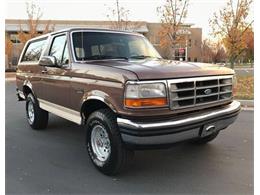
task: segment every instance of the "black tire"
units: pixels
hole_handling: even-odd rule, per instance
[[[86,130],[86,142],[88,153],[90,157],[92,162],[99,171],[106,175],[115,175],[121,172],[127,165],[131,160],[134,154],[134,152],[127,149],[121,139],[117,124],[115,114],[111,110],[107,109],[101,109],[92,113],[89,117],[87,121]],[[102,129],[106,136],[103,136],[110,140],[109,141],[110,154],[108,154],[106,159],[100,160],[98,157],[97,152],[95,153],[92,145],[96,142],[90,140],[92,139],[96,140],[93,137],[97,127]],[[103,141],[101,141],[102,145],[103,147]]]
[[[212,134],[202,138],[198,138],[198,139],[192,141],[192,143],[202,145],[202,144],[206,144],[211,141],[213,140],[218,136],[219,132],[219,131],[213,133]]]
[[[31,93],[27,95],[26,100],[26,112],[27,120],[29,124],[33,129],[37,130],[44,129],[47,127],[48,123],[48,112],[40,108],[38,102]],[[29,114],[29,110],[31,107],[29,106],[32,106],[33,112],[34,117],[30,117]]]

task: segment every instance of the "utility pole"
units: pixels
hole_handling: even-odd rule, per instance
[[[185,51],[185,61],[188,61],[188,43],[187,36],[186,34],[186,38]]]
[[[119,0],[116,0],[117,8],[117,12],[118,20],[118,24],[120,21],[120,15],[119,4]]]
[[[117,12],[117,28],[118,30],[122,30],[121,22],[120,13],[121,15],[120,11],[119,0],[116,0]]]

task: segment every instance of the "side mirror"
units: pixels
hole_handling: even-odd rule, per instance
[[[39,65],[44,66],[48,66],[53,67],[57,66],[57,62],[56,57],[52,56],[44,56],[40,59],[39,64]]]

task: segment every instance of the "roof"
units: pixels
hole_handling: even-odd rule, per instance
[[[85,31],[90,31],[109,32],[122,33],[137,34],[139,33],[128,30],[119,30],[107,28],[96,28],[80,27],[73,27],[69,28],[61,29],[62,30],[52,32],[51,34],[57,34],[55,33],[66,32],[79,31],[83,30],[81,31],[87,30]]]
[[[100,32],[110,32],[115,33],[130,34],[142,36],[141,34],[134,32],[130,31],[116,30],[112,29],[98,28],[88,28],[84,27],[86,28],[80,27],[74,27],[72,28],[68,28],[57,31],[52,32],[41,35],[34,38],[30,39],[30,41],[35,40],[41,39],[50,36],[48,35],[53,35],[64,32],[83,31]]]

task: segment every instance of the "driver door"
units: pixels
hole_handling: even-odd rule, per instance
[[[67,107],[69,106],[70,94],[70,71],[71,67],[70,63],[69,56],[67,41],[67,35],[68,34],[64,33],[63,34],[55,35],[52,39],[48,54],[49,56],[53,56],[55,57],[57,62],[57,66],[55,67],[51,67],[45,66],[44,70],[42,72],[42,92],[41,96],[44,101],[62,106]]]

